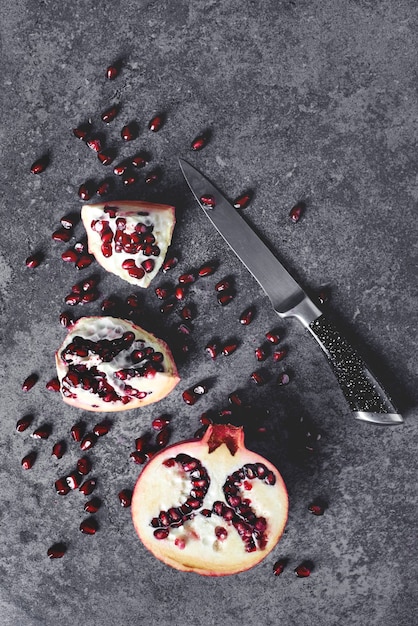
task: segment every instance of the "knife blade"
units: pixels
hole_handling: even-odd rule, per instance
[[[179,158],[179,164],[186,181],[199,205],[229,246],[258,282],[269,298],[276,313],[283,318],[295,317],[317,341],[328,361],[335,375],[354,417],[359,420],[385,425],[392,425],[402,423],[403,419],[396,409],[387,393],[360,356],[338,329],[321,311],[263,241],[258,236],[241,215],[211,181],[188,162]],[[205,197],[211,197],[213,206],[204,201]]]

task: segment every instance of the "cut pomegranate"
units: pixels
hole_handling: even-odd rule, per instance
[[[166,253],[171,240],[175,222],[175,209],[171,206],[138,201],[118,201],[111,205],[103,204],[83,205],[81,213],[83,223],[87,232],[89,251],[106,270],[119,276],[129,283],[143,287],[147,287],[156,275],[163,264]]]
[[[45,170],[49,163],[49,158],[46,154],[44,156],[40,158],[33,163],[31,167],[31,173],[35,174],[39,174],[43,172]]]
[[[32,373],[34,374],[29,375],[24,381],[22,385],[22,390],[26,392],[31,390],[33,387],[37,382],[39,377],[36,373]]]
[[[142,472],[135,486],[132,501],[132,514],[134,526],[144,545],[159,559],[177,569],[210,576],[219,576],[237,573],[253,567],[271,552],[283,532],[287,517],[288,502],[286,488],[278,471],[269,461],[245,448],[242,427],[210,424],[200,440],[185,441],[169,447],[155,455]],[[243,491],[243,481],[251,483],[253,489]]]
[[[171,353],[166,343],[129,321],[111,317],[85,317],[78,320],[71,328],[64,342],[56,354],[57,373],[61,384],[61,392],[64,402],[82,409],[93,411],[118,411],[140,407],[160,400],[170,393],[179,381],[177,370]],[[95,432],[87,434],[81,443],[82,449],[88,449],[98,440]]]
[[[50,559],[54,559],[61,558],[65,555],[66,551],[66,547],[64,543],[59,542],[52,545],[47,551],[47,555]]]
[[[128,489],[123,489],[118,493],[118,497],[121,505],[123,508],[127,508],[131,506],[132,498],[132,491]]]

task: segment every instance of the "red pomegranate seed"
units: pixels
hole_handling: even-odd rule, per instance
[[[55,488],[58,495],[67,495],[70,491],[71,490],[67,482],[66,477],[63,477],[55,481]]]
[[[216,200],[213,195],[207,194],[200,196],[200,203],[204,205],[206,207],[211,208],[215,207],[216,203]]]
[[[283,348],[283,349],[275,351],[273,354],[273,360],[276,362],[278,362],[282,360],[287,354],[287,349]]]
[[[204,426],[207,426],[213,423],[213,421],[209,415],[208,416],[208,412],[203,412],[205,413],[202,413],[199,419],[201,424]]]
[[[80,531],[84,534],[90,535],[94,535],[97,531],[99,527],[98,528],[98,523],[96,519],[94,518],[87,518],[80,523]]]
[[[70,230],[75,227],[75,226],[79,220],[78,216],[77,216],[73,214],[70,214],[63,216],[60,220],[62,227],[68,230]]]
[[[118,106],[115,105],[107,109],[101,114],[101,118],[104,123],[108,124],[114,120],[118,113]]]
[[[101,163],[106,166],[109,165],[113,162],[114,158],[115,157],[111,154],[107,153],[101,151],[101,152],[98,153],[98,158]]]
[[[139,307],[140,304],[139,301],[138,297],[134,294],[129,294],[131,295],[127,296],[125,301],[127,305],[131,308],[135,309]]]
[[[98,299],[100,294],[97,291],[93,290],[95,291],[90,291],[85,293],[82,296],[80,303],[83,304],[92,302],[97,300]]]
[[[31,434],[32,438],[37,439],[41,439],[45,440],[48,439],[51,433],[51,428],[49,425],[45,425],[38,428]]]
[[[90,131],[91,131],[91,122],[87,122],[87,123],[81,125],[73,129],[73,133],[75,137],[80,139],[82,140],[86,140]]]
[[[308,509],[313,515],[317,516],[321,516],[324,514],[325,508],[325,507],[322,502],[315,502],[311,504],[310,504],[308,508]]]
[[[290,382],[290,378],[288,374],[285,372],[284,372],[280,374],[277,380],[278,385],[282,386],[286,385]]]
[[[150,131],[154,132],[158,132],[161,128],[164,122],[164,115],[160,114],[155,116],[150,120],[148,127]]]
[[[156,539],[158,540],[162,540],[167,538],[169,534],[169,529],[163,528],[159,529],[156,529],[153,534]]]
[[[196,279],[194,274],[191,272],[187,273],[186,273],[179,276],[178,281],[181,284],[190,284],[194,282],[195,282]]]
[[[167,314],[171,312],[174,307],[174,302],[167,302],[162,306],[160,308],[160,313],[165,314]]]
[[[34,374],[29,375],[24,381],[22,385],[22,390],[26,392],[30,390],[31,390],[38,380],[38,376],[36,373],[32,373]]]
[[[218,293],[217,299],[218,303],[222,306],[225,306],[231,302],[234,296],[230,293],[220,293],[219,295]]]
[[[239,395],[237,391],[233,392],[234,393],[229,394],[228,399],[229,403],[237,406],[241,406],[242,404],[242,400]]]
[[[130,455],[130,457],[136,465],[137,464],[141,465],[145,463],[147,459],[145,455],[142,453],[138,451],[133,451]]]
[[[106,73],[106,78],[109,80],[114,80],[119,74],[120,69],[118,65],[111,65],[107,68]]]
[[[90,460],[86,457],[83,457],[77,460],[77,471],[82,475],[86,475],[91,471],[92,465]]]
[[[73,473],[65,477],[68,486],[71,490],[75,490],[76,489],[80,486],[82,477],[77,473],[79,472],[73,472]]]
[[[123,508],[127,508],[131,506],[132,496],[132,491],[128,489],[123,489],[118,493],[118,497],[121,505]]]
[[[260,372],[255,371],[251,374],[251,378],[255,383],[257,385],[262,385],[266,382],[263,376]]]
[[[78,259],[79,255],[75,250],[70,248],[61,254],[62,261],[75,263]]]
[[[214,530],[216,538],[220,541],[224,541],[227,538],[228,534],[227,530],[224,527],[218,526]]]
[[[66,451],[66,445],[65,441],[59,441],[54,444],[52,451],[52,456],[54,456],[58,459],[62,458],[62,457]]]
[[[94,192],[91,188],[91,187],[88,183],[84,183],[82,184],[81,184],[78,190],[78,194],[81,200],[86,201],[90,200]]]
[[[238,210],[246,208],[250,202],[252,197],[252,193],[245,193],[233,200],[233,204],[234,208]]]
[[[136,124],[132,123],[131,123],[124,126],[123,127],[121,131],[121,136],[124,141],[130,141],[134,140],[137,136],[138,132]]]
[[[160,431],[170,423],[170,419],[164,416],[162,416],[155,418],[152,422],[152,428],[155,430]]]
[[[210,264],[206,264],[202,266],[201,266],[199,270],[198,271],[198,276],[201,277],[205,277],[211,275],[215,272],[215,266]]]
[[[169,290],[166,288],[157,287],[155,290],[155,293],[158,298],[162,300],[166,299],[169,295]]]
[[[65,555],[66,551],[66,545],[60,542],[52,545],[47,551],[47,555],[50,559],[54,559],[61,558]]]
[[[144,167],[148,164],[148,160],[142,155],[136,155],[132,158],[131,162],[132,166],[139,169]]]
[[[30,453],[23,457],[21,464],[23,469],[27,470],[32,468],[35,462],[36,458],[37,455],[35,451],[30,452]]]
[[[304,203],[301,202],[292,207],[292,208],[289,213],[289,216],[292,221],[292,222],[297,223],[300,219],[305,207]]]
[[[136,175],[132,174],[129,175],[125,176],[124,176],[122,180],[123,184],[126,186],[130,186],[136,183],[137,182],[137,178]]]
[[[106,298],[101,304],[101,310],[104,312],[110,311],[114,309],[117,305],[117,304],[118,303],[110,298]]]
[[[59,377],[55,377],[46,383],[46,388],[47,390],[56,392],[60,391],[60,382],[58,378]]]
[[[205,350],[209,355],[212,359],[215,359],[219,353],[219,349],[217,344],[213,343],[206,345]]]
[[[92,514],[96,513],[99,509],[101,505],[101,500],[97,497],[93,497],[93,498],[85,503],[84,508],[85,511]]]
[[[186,306],[182,308],[182,309],[180,312],[181,317],[186,321],[189,321],[193,319],[193,315],[191,310],[190,307]]]
[[[135,442],[136,451],[141,452],[143,452],[146,448],[148,444],[150,436],[147,434],[144,435],[136,439]]]
[[[31,173],[35,174],[39,174],[43,172],[45,170],[49,163],[49,159],[47,155],[45,155],[39,159],[34,162],[31,167]]]
[[[176,286],[174,294],[176,299],[180,301],[183,300],[186,296],[186,292],[187,294],[186,288],[182,286]]]
[[[97,153],[99,153],[100,152],[102,148],[102,144],[100,139],[96,137],[93,137],[86,142],[86,145],[93,151]]]
[[[272,331],[270,331],[265,334],[266,339],[271,343],[275,345],[276,345],[279,343],[280,339],[279,335],[276,333]]]
[[[265,361],[267,357],[267,355],[263,348],[261,347],[259,347],[255,349],[255,355],[257,360],[260,361]]]
[[[59,321],[61,325],[65,328],[68,328],[74,324],[74,319],[72,315],[66,312],[64,312],[60,314]]]
[[[194,393],[192,389],[187,389],[182,393],[182,397],[184,402],[189,405],[193,405],[197,402],[198,396]]]
[[[33,416],[31,415],[26,415],[18,420],[16,423],[16,431],[20,432],[24,432],[31,425],[33,421]]]
[[[146,271],[145,272],[149,273],[153,271],[155,263],[153,259],[145,259],[141,264],[142,268]]]
[[[79,487],[79,491],[84,495],[88,496],[89,495],[93,492],[96,487],[97,483],[96,479],[92,478],[87,480]]]
[[[28,268],[34,268],[38,267],[41,262],[43,256],[39,253],[37,253],[26,258],[25,263]]]
[[[215,286],[215,290],[218,292],[222,292],[227,290],[230,289],[231,285],[229,281],[226,279],[222,279],[222,280],[218,282]]]
[[[274,563],[273,568],[273,572],[275,576],[278,576],[282,574],[287,563],[287,559],[280,559]]]
[[[99,437],[102,436],[107,435],[110,430],[112,425],[110,421],[105,419],[94,426],[93,431],[93,433]]]
[[[72,426],[70,432],[72,439],[76,442],[80,442],[82,439],[85,429],[85,423],[81,422],[78,422]]]
[[[162,271],[165,273],[170,270],[174,268],[177,264],[178,263],[178,259],[176,257],[172,257],[166,260],[165,260],[162,266]]]
[[[161,174],[160,170],[154,170],[148,174],[145,179],[145,183],[148,185],[152,185],[158,183],[161,178]]]
[[[230,343],[232,344],[227,344],[223,346],[221,352],[223,356],[228,356],[234,353],[236,350],[238,346],[238,344],[236,343]]]
[[[110,188],[110,184],[108,181],[104,181],[97,186],[96,194],[101,197],[105,195],[109,192]]]
[[[80,446],[81,450],[85,451],[90,449],[96,444],[97,440],[97,435],[92,432],[86,434],[83,438],[80,443]]]
[[[206,394],[208,390],[206,386],[202,384],[197,384],[193,389],[193,393],[194,393],[198,395],[202,395]]]
[[[241,314],[239,320],[242,325],[249,325],[253,319],[254,318],[255,310],[253,307],[249,307]]]
[[[93,255],[87,254],[82,254],[77,261],[75,265],[76,269],[80,270],[89,267],[92,263],[94,259]]]
[[[65,298],[65,303],[70,306],[74,306],[80,303],[81,299],[80,295],[72,293],[70,294],[68,294]]]
[[[170,429],[166,426],[160,430],[156,436],[156,445],[160,448],[164,448],[168,443],[170,436]]]
[[[195,138],[192,142],[190,148],[191,146],[191,150],[195,151],[199,151],[204,148],[207,144],[209,139],[209,137],[207,133],[203,133]]]
[[[127,165],[122,163],[118,165],[116,165],[113,169],[113,173],[118,176],[119,176],[123,175],[126,171],[127,169]]]
[[[55,242],[56,241],[67,243],[71,238],[71,232],[68,230],[63,228],[59,228],[61,229],[58,229],[52,233],[52,238]]]
[[[309,561],[303,561],[299,566],[295,568],[294,572],[298,578],[304,578],[309,577],[313,569],[313,564]]]

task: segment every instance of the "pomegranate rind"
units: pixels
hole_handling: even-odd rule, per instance
[[[140,408],[159,401],[166,397],[173,390],[180,380],[175,362],[169,347],[164,341],[130,321],[111,317],[98,317],[93,316],[81,318],[70,327],[67,336],[55,355],[58,378],[60,382],[62,400],[67,404],[85,410],[97,412],[116,412]],[[120,336],[125,332],[134,332],[137,339],[143,339],[146,345],[153,347],[156,352],[161,352],[164,356],[164,372],[159,372],[151,379],[140,378],[141,390],[152,392],[144,398],[132,398],[130,402],[124,405],[122,401],[109,403],[104,401],[96,394],[82,390],[74,387],[75,398],[64,396],[62,381],[68,372],[68,366],[60,356],[62,351],[76,336],[80,336],[96,340]],[[129,381],[130,385],[135,386],[135,381]]]
[[[241,444],[233,455],[226,444],[219,445],[210,453],[207,442],[213,428],[211,424],[203,440],[190,440],[169,446],[154,456],[144,468],[134,488],[131,507],[133,525],[144,546],[159,560],[176,569],[205,576],[228,576],[250,569],[259,563],[274,549],[284,530],[288,513],[288,495],[283,479],[275,466],[266,459],[244,447],[243,436],[239,437]],[[168,537],[160,541],[154,537],[154,528],[150,523],[159,513],[172,507],[178,507],[185,502],[191,481],[186,476],[181,480],[181,469],[176,471],[164,465],[164,461],[175,458],[178,454],[186,454],[199,460],[209,473],[211,482],[200,509],[211,509],[214,501],[226,502],[222,487],[228,477],[245,464],[261,463],[275,475],[275,485],[265,484],[256,479],[252,481],[251,492],[241,488],[241,496],[250,498],[256,515],[265,517],[268,521],[265,546],[246,553],[243,541],[231,523],[214,514],[209,518],[197,512],[194,518],[177,528],[170,527]],[[227,529],[227,538],[222,541],[217,540],[214,529],[220,525]],[[178,544],[186,546],[180,550]]]
[[[130,283],[143,288],[147,288],[162,266],[171,240],[176,220],[174,206],[140,201],[129,201],[125,200],[84,205],[81,210],[81,218],[87,234],[88,246],[89,253],[93,255],[97,261],[103,268]],[[110,228],[115,232],[115,218],[109,218],[104,211],[107,206],[116,209],[116,217],[125,218],[129,223],[134,221],[154,224],[154,229],[152,233],[155,237],[160,252],[158,256],[145,257],[142,252],[131,254],[124,252],[114,253],[109,257],[104,256],[101,249],[102,241],[99,233],[94,231],[91,226],[93,220],[108,219]],[[150,257],[154,263],[152,271],[148,272],[141,278],[136,278],[130,275],[127,269],[122,268],[123,261],[129,258],[136,259],[138,267],[144,261]],[[148,217],[141,216],[140,213],[149,213]]]

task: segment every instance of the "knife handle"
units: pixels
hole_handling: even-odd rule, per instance
[[[357,419],[383,424],[394,424],[403,422],[402,418],[393,405],[390,399],[380,384],[359,355],[330,320],[325,315],[321,315],[308,324],[307,328],[319,344],[335,374],[336,378],[351,409]]]

